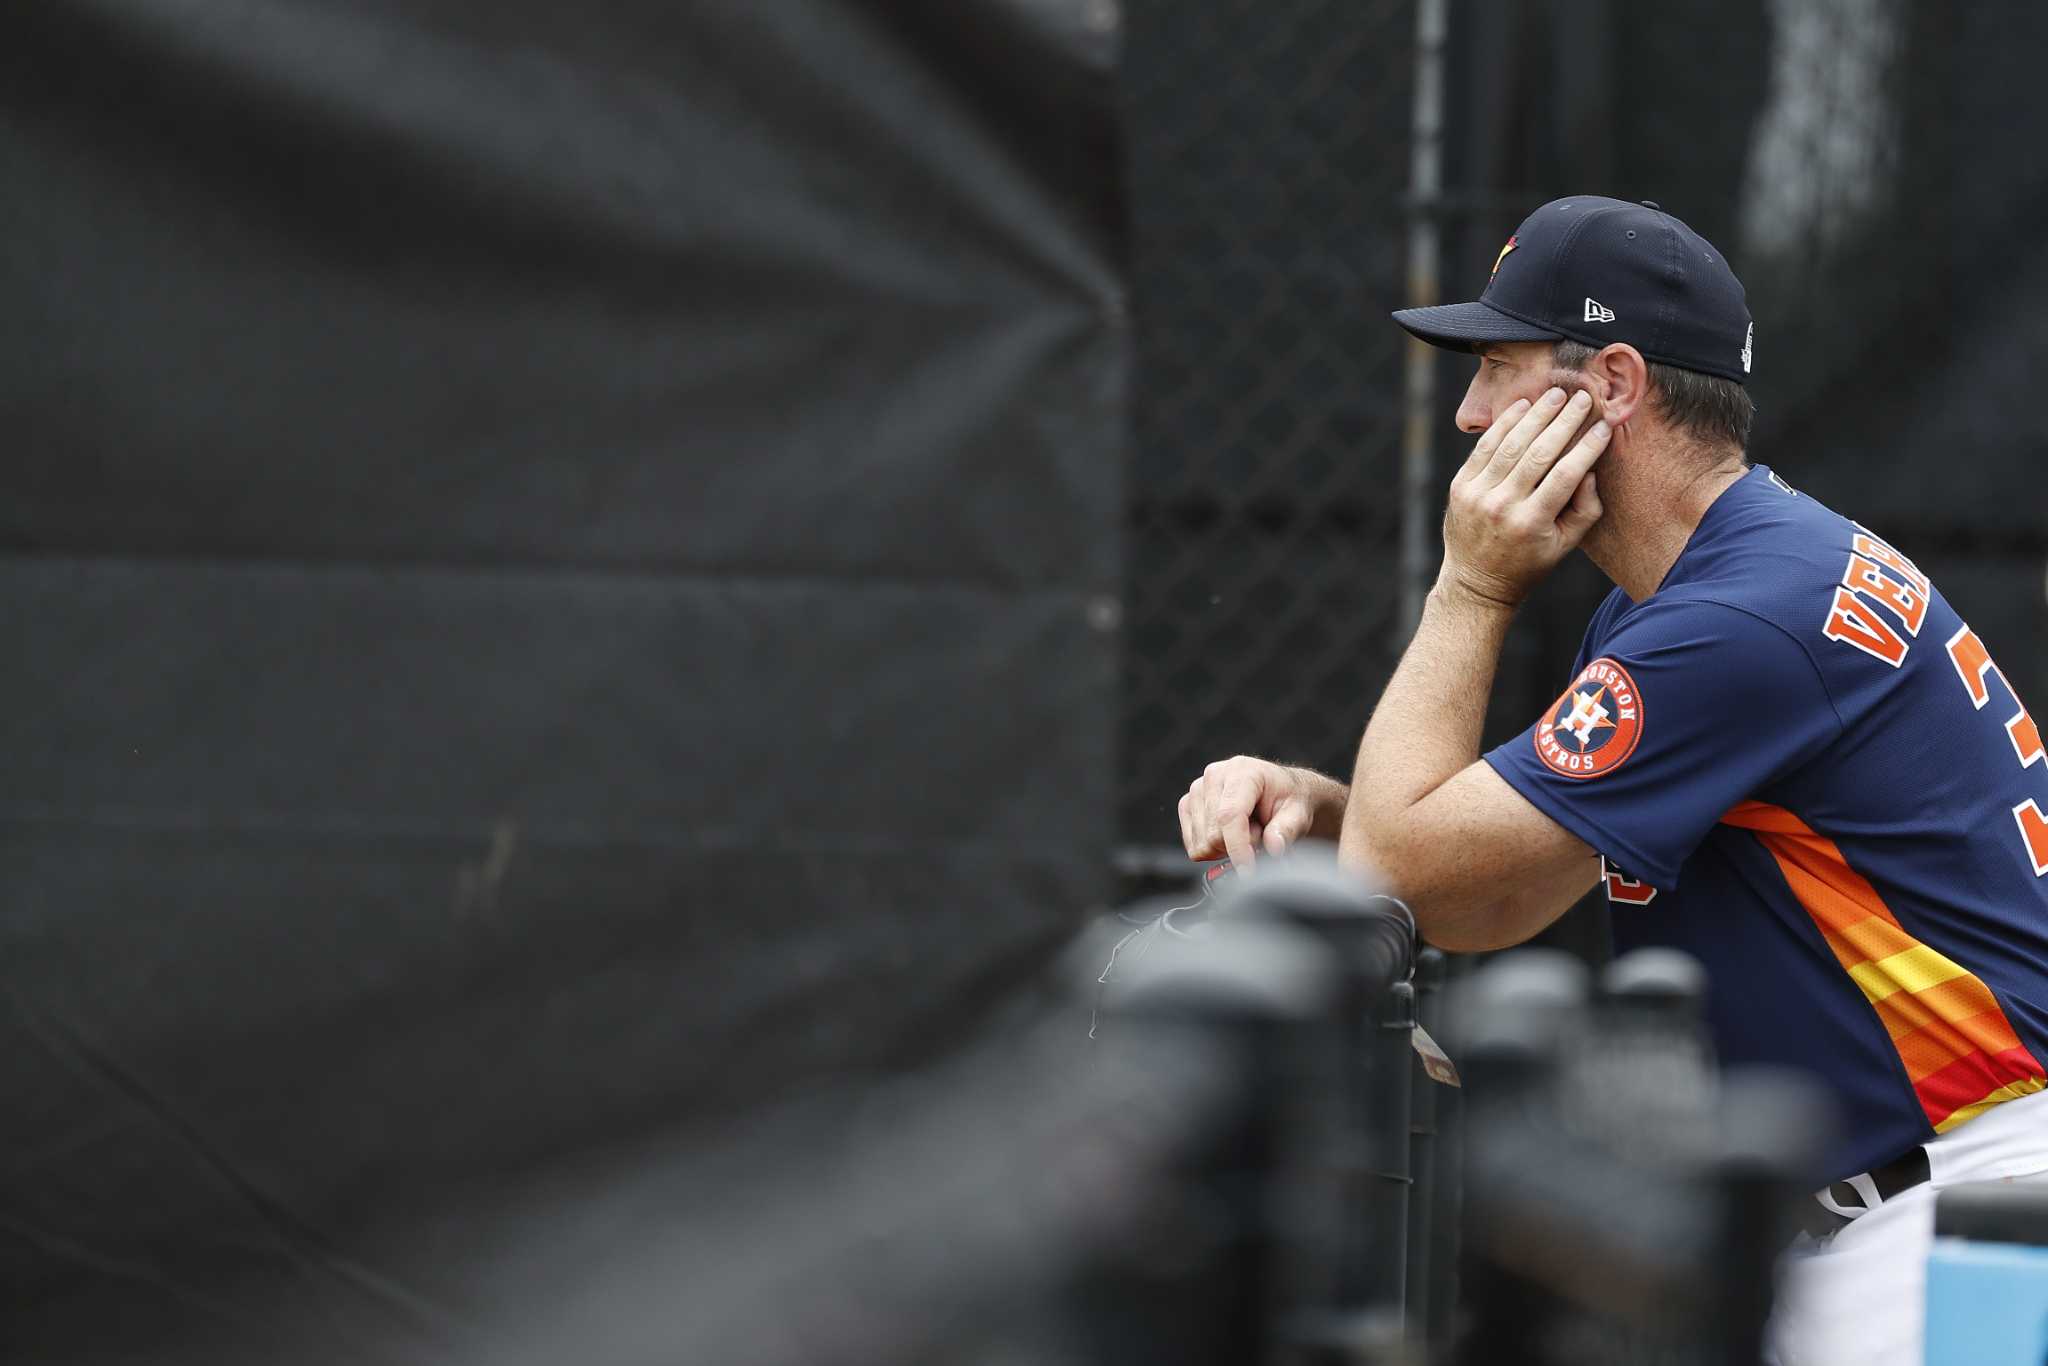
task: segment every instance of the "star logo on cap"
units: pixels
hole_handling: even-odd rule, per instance
[[[1489,275],[1489,279],[1498,272],[1501,264],[1507,255],[1515,250],[1517,246],[1517,236],[1511,236],[1500,251]]]

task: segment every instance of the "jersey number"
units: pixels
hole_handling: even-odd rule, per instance
[[[2003,725],[2022,769],[2044,761],[2043,739],[2038,727],[1975,633],[1966,624],[1947,643],[1947,651],[1976,709],[1981,710],[1991,701],[1990,679],[1994,674],[2017,710]],[[2013,813],[2037,876],[2048,876],[2048,817],[2037,800],[2031,797],[2013,807]]]

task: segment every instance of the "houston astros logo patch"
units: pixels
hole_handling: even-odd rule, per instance
[[[1549,711],[1533,737],[1537,754],[1549,769],[1567,778],[1588,779],[1613,770],[1629,757],[1642,734],[1643,716],[1640,694],[1628,672],[1612,659],[1600,658],[1589,664]]]

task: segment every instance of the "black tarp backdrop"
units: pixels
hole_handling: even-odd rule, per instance
[[[992,984],[1027,975],[1103,895],[1112,829],[1116,590],[1126,348],[1111,76],[1113,10],[1075,0],[562,5],[461,0],[78,0],[16,11],[0,53],[0,608],[9,652],[0,676],[0,1325],[9,1355],[39,1360],[409,1358],[494,1310],[475,1260],[522,1255],[493,1213],[573,1168],[586,1195],[620,1151],[644,1170],[716,1148],[737,1118],[932,1057],[976,1020]],[[681,1211],[632,1214],[668,1237]],[[614,1242],[586,1219],[567,1246]]]

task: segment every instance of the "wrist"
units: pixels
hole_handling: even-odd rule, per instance
[[[1304,766],[1297,766],[1294,770],[1297,789],[1307,800],[1312,813],[1310,834],[1317,838],[1335,840],[1341,831],[1349,793],[1349,786],[1336,779]]]
[[[1428,594],[1429,599],[1440,608],[1464,614],[1472,614],[1510,619],[1520,607],[1521,598],[1491,586],[1477,586],[1446,567]]]

